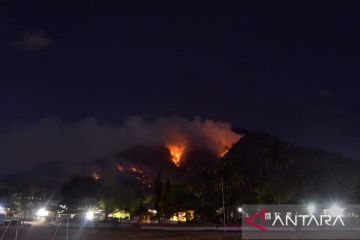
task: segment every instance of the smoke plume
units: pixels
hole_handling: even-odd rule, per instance
[[[22,170],[41,162],[60,160],[65,161],[78,161],[111,156],[116,153],[122,150],[128,149],[136,145],[160,145],[166,147],[170,145],[174,145],[183,147],[187,150],[198,148],[205,148],[219,155],[220,155],[234,144],[241,136],[231,130],[231,124],[198,118],[190,120],[178,117],[163,118],[159,118],[153,121],[147,121],[140,117],[132,117],[119,125],[100,122],[93,118],[86,119],[75,123],[65,123],[57,119],[50,118],[31,123],[15,124],[6,131],[0,134],[0,160],[4,163],[8,163],[2,169],[2,173]]]

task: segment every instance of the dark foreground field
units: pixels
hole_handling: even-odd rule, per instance
[[[69,228],[69,240],[140,240],[144,239],[163,240],[187,239],[196,240],[240,239],[241,239],[241,233],[228,233],[228,237],[224,238],[224,233],[218,232],[176,232],[154,231],[146,231],[138,229],[91,229]],[[36,224],[28,224],[21,227],[18,232],[18,240],[51,240],[56,228],[52,226],[34,223]],[[7,232],[3,240],[14,240],[16,232],[14,227],[10,227]],[[54,240],[66,240],[66,228],[59,228],[59,229]],[[0,231],[0,238],[6,228],[1,226]]]

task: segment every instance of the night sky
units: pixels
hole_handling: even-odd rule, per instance
[[[47,124],[47,118],[65,124],[77,123],[89,118],[96,119],[97,124],[115,125],[132,116],[141,116],[148,120],[176,115],[188,118],[199,116],[210,119],[226,121],[239,128],[268,132],[292,143],[341,153],[360,161],[360,14],[359,7],[350,2],[331,5],[327,1],[303,5],[303,1],[296,3],[268,3],[210,5],[206,2],[198,5],[179,2],[175,5],[156,5],[137,2],[132,5],[123,5],[121,1],[32,1],[2,0],[0,6],[0,143],[8,142],[8,137],[17,134],[17,125],[26,130],[29,124]]]

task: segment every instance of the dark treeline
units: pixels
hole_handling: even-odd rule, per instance
[[[118,209],[129,211],[132,216],[146,214],[149,208],[157,211],[156,218],[169,219],[175,212],[190,210],[195,210],[194,222],[219,222],[223,215],[222,202],[222,190],[224,194],[227,222],[238,222],[237,208],[244,204],[252,204],[259,203],[270,204],[303,203],[309,201],[342,200],[348,203],[359,201],[359,178],[353,175],[344,175],[340,178],[338,174],[329,175],[328,173],[312,175],[306,171],[299,171],[304,168],[293,157],[290,150],[291,146],[273,137],[263,145],[258,156],[262,161],[240,163],[231,159],[231,155],[238,154],[236,147],[228,157],[222,158],[215,164],[201,164],[185,165],[176,173],[162,169],[158,170],[151,180],[151,187],[145,186],[135,178],[131,177],[127,178],[119,177],[118,173],[112,172],[103,175],[98,179],[88,176],[75,176],[55,191],[38,187],[36,185],[20,190],[16,187],[3,184],[0,188],[0,204],[19,210],[27,211],[32,208],[51,199],[57,199],[60,205],[66,205],[66,212],[71,213],[81,212],[91,207],[95,207],[104,210],[105,216]],[[196,155],[198,163],[207,162],[206,155]]]

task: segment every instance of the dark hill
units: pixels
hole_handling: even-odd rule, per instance
[[[111,171],[120,174],[126,174],[131,173],[133,167],[140,168],[151,180],[162,168],[168,174],[177,179],[181,179],[187,169],[194,168],[214,168],[220,159],[210,153],[200,149],[185,155],[186,160],[182,168],[178,168],[170,161],[171,157],[169,152],[166,148],[157,146],[136,146],[128,150],[123,151],[110,158],[99,159],[82,162],[67,162],[63,161],[49,162],[38,165],[27,171],[0,176],[0,181],[6,183],[17,185],[26,186],[30,184],[37,184],[49,186],[58,186],[75,175],[90,175],[95,172],[101,176]],[[360,163],[352,160],[338,153],[332,153],[315,149],[301,147],[283,142],[286,147],[286,151],[294,162],[294,166],[292,170],[291,175],[298,186],[302,195],[314,193],[319,194],[323,192],[327,193],[336,192],[343,189],[346,184],[352,184],[360,171]],[[254,175],[265,165],[264,150],[274,139],[280,140],[268,134],[251,132],[243,130],[234,130],[245,135],[242,139],[232,147],[230,151],[225,155],[224,160],[232,162],[246,173]],[[123,171],[118,170],[119,166]]]

